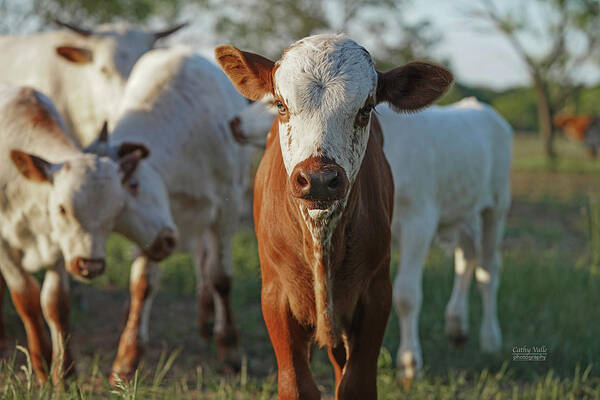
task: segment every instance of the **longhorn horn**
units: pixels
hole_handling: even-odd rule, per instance
[[[100,132],[98,139],[98,142],[103,143],[108,143],[109,138],[108,137],[108,130],[107,121],[104,121],[103,125]]]
[[[79,34],[84,36],[88,36],[92,35],[93,31],[85,29],[65,22],[53,16],[52,20],[54,23],[58,25],[71,30]]]
[[[188,22],[184,22],[169,28],[161,31],[155,32],[154,33],[155,40],[157,40],[166,37],[186,26],[190,23]]]

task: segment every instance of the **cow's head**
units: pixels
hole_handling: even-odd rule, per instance
[[[105,119],[114,114],[127,79],[134,65],[143,54],[152,49],[156,40],[168,36],[187,24],[181,24],[162,31],[146,31],[125,23],[100,25],[93,30],[82,29],[73,25],[57,21],[62,26],[74,32],[73,39],[66,39],[63,44],[55,48],[56,54],[66,62],[81,69],[85,81],[80,83],[88,86],[92,96],[99,101],[102,108],[108,107],[108,115],[99,115],[98,118]]]
[[[48,202],[40,205],[40,211],[49,216],[53,239],[57,242],[64,256],[67,270],[79,279],[90,279],[102,273],[105,265],[105,249],[108,236],[113,229],[118,214],[122,211],[125,201],[125,194],[121,184],[123,173],[117,164],[107,158],[100,158],[94,155],[81,155],[59,163],[51,163],[40,157],[17,150],[11,150],[10,155],[11,160],[23,177],[30,181],[49,187]]]
[[[288,178],[288,187],[292,195],[299,199],[311,218],[320,219],[344,203],[359,171],[368,142],[371,112],[379,102],[388,102],[397,110],[417,110],[430,104],[442,95],[452,83],[452,75],[447,69],[430,63],[416,62],[384,72],[376,71],[369,53],[362,47],[343,35],[317,35],[300,40],[285,50],[280,60],[275,63],[261,56],[239,50],[231,46],[219,46],[215,51],[216,58],[237,89],[250,100],[257,100],[268,94],[273,94],[278,111],[277,119],[281,150]]]
[[[553,122],[554,126],[558,128],[563,129],[568,136],[575,140],[580,141],[580,142],[584,140],[586,131],[593,118],[586,115],[582,115],[578,116],[565,114],[558,114],[553,118]]]
[[[147,256],[155,261],[159,261],[167,257],[175,250],[178,233],[171,214],[168,190],[161,176],[148,162],[139,162],[150,155],[150,151],[143,145],[129,142],[114,144],[109,143],[109,136],[105,124],[97,140],[87,147],[85,151],[108,157],[116,161],[124,172],[122,182],[126,192],[124,208],[116,221],[115,230],[121,233],[138,245]]]

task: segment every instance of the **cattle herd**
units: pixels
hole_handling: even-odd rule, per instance
[[[399,379],[414,380],[423,366],[418,330],[424,260],[434,239],[455,253],[455,283],[445,313],[446,335],[459,345],[467,339],[469,285],[474,274],[484,304],[480,343],[483,351],[499,351],[502,340],[496,305],[501,259],[499,251],[510,201],[511,127],[490,107],[470,97],[450,106],[429,106],[446,92],[454,80],[447,68],[427,62],[412,62],[385,72],[377,71],[367,50],[343,34],[326,34],[307,37],[289,46],[277,62],[230,46],[216,47],[214,63],[184,46],[154,48],[155,41],[180,29],[182,25],[160,32],[143,31],[127,24],[108,24],[89,31],[57,20],[63,29],[25,36],[0,36],[0,151],[5,153],[0,169],[0,296],[6,286],[25,328],[31,360],[38,380],[59,383],[76,371],[69,344],[69,275],[86,281],[104,272],[106,241],[112,231],[120,232],[138,248],[130,275],[130,306],[110,378],[128,379],[135,370],[148,340],[152,300],[159,286],[158,263],[175,251],[190,252],[196,269],[198,322],[203,337],[215,337],[220,361],[234,371],[240,363],[240,352],[230,298],[232,281],[232,240],[244,210],[252,204],[262,276],[261,307],[277,360],[280,399],[317,399],[321,395],[309,369],[313,343],[326,348],[335,373],[336,399],[375,399],[378,355],[392,305],[400,318],[401,340],[396,362]],[[255,148],[250,143],[264,147],[264,154],[253,180],[251,162]],[[390,249],[401,250],[397,276],[390,278]],[[45,275],[41,288],[31,273],[44,269]],[[0,320],[0,344],[7,343]],[[49,341],[42,315],[51,331]],[[253,198],[247,194],[254,179]]]

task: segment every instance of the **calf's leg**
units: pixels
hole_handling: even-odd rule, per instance
[[[205,338],[210,337],[209,331],[214,320],[213,330],[219,353],[219,359],[223,362],[227,372],[236,372],[240,367],[240,356],[237,335],[230,298],[232,275],[232,239],[235,219],[233,215],[225,216],[222,211],[218,216],[216,222],[211,225],[205,234],[201,253],[197,257],[197,282],[199,309],[199,320],[201,332]]]
[[[287,299],[277,284],[264,280],[261,294],[262,312],[277,360],[278,372],[278,392],[279,400],[311,400],[320,399],[320,393],[310,371],[309,364],[310,352],[309,348],[312,338],[312,332],[300,325],[291,312]]]
[[[430,217],[410,217],[402,221],[400,238],[401,248],[401,254],[400,267],[394,282],[393,292],[395,308],[400,320],[401,334],[401,343],[397,355],[398,378],[402,380],[415,378],[417,373],[421,370],[423,364],[418,331],[418,322],[422,299],[422,273],[425,259],[428,252],[437,227],[437,221]]]
[[[4,308],[4,293],[6,285],[4,279],[0,273],[0,352],[6,351],[8,344],[5,327]]]
[[[70,347],[70,334],[69,323],[70,311],[68,277],[62,263],[53,269],[47,270],[43,284],[41,294],[41,304],[44,317],[50,329],[52,344],[52,380],[54,384],[60,384],[64,378],[72,376],[75,372],[75,364]]]
[[[160,271],[158,263],[153,262],[145,256],[139,256],[132,265],[130,279],[130,304],[128,318],[124,329],[121,335],[116,358],[113,363],[110,380],[114,384],[114,376],[124,379],[130,378],[143,355],[145,346],[149,340],[149,322],[152,303],[160,282]]]
[[[361,297],[354,315],[350,330],[344,339],[348,352],[347,359],[341,380],[336,386],[336,400],[377,400],[377,362],[391,307],[392,299],[392,291],[389,273],[389,260],[380,269],[371,282],[367,292]]]
[[[338,387],[343,376],[343,370],[346,363],[346,352],[344,343],[334,347],[328,347],[328,353],[329,359],[333,367],[334,371],[335,380],[336,388]]]
[[[216,253],[214,239],[211,233],[207,231],[202,239],[196,241],[196,248],[194,254],[194,261],[196,272],[196,288],[198,308],[198,325],[201,335],[204,339],[208,339],[213,336],[215,307],[213,298],[213,294],[208,275],[209,264],[216,262],[212,258],[216,257]]]
[[[482,261],[481,266],[476,269],[475,275],[482,298],[483,310],[483,315],[480,333],[480,345],[482,350],[490,352],[499,351],[501,347],[502,341],[501,332],[497,314],[497,292],[499,284],[501,265],[500,245],[502,238],[504,226],[505,213],[490,209],[483,211],[483,229],[482,252]]]
[[[478,258],[477,244],[472,238],[464,234],[460,234],[459,244],[455,250],[454,260],[455,264],[455,272],[454,283],[451,296],[446,308],[445,317],[445,331],[447,336],[451,339],[455,346],[462,347],[468,339],[468,300],[469,290],[474,270],[477,264]],[[477,240],[480,235],[476,235]]]
[[[40,302],[40,288],[38,282],[9,256],[10,253],[5,243],[0,240],[0,272],[3,276],[10,293],[13,303],[23,323],[25,328],[32,365],[39,382],[45,382],[51,361],[52,351],[48,336],[43,326],[42,319],[42,312]]]
[[[232,238],[233,234],[232,230],[231,221],[226,221],[223,219],[212,229],[216,242],[217,256],[214,263],[209,264],[209,274],[212,285],[215,310],[215,322],[214,331],[220,359],[225,362],[227,367],[231,368],[235,371],[239,370],[240,364],[240,356],[238,346],[237,330],[235,324],[231,303],[232,271]]]

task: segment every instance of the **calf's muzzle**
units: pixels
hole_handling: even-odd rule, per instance
[[[171,228],[167,228],[162,230],[152,244],[145,252],[148,257],[154,261],[161,261],[167,257],[175,250],[177,243],[176,234]]]
[[[332,161],[324,161],[317,158],[310,158],[296,165],[290,177],[290,187],[293,196],[299,199],[314,202],[315,207],[309,208],[325,208],[334,201],[342,199],[345,195],[349,185],[347,177],[343,169],[336,163]]]
[[[92,279],[100,275],[104,272],[105,266],[105,261],[103,258],[95,259],[89,259],[81,257],[76,257],[69,262],[67,266],[67,271],[73,275],[80,278],[87,279]]]

